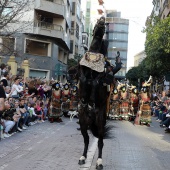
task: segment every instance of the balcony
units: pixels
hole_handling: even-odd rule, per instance
[[[35,21],[34,24],[34,28],[33,33],[36,34],[37,34],[50,37],[58,38],[63,40],[64,42],[64,32],[62,26],[54,24],[48,23],[47,22]]]
[[[36,0],[35,3],[35,8],[36,10],[45,11],[53,14],[59,17],[64,18],[65,16],[65,7],[62,0]]]

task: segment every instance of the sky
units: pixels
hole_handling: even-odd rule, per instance
[[[144,50],[145,37],[147,36],[142,32],[142,31],[145,26],[145,22],[148,15],[149,16],[151,14],[153,7],[152,0],[104,0],[104,5],[106,9],[111,10],[109,9],[120,11],[121,13],[121,17],[124,18],[129,19],[129,27],[128,46],[128,54],[127,67],[129,68],[133,66],[134,64],[134,55]]]

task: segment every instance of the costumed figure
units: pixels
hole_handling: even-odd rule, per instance
[[[79,110],[78,109],[79,95],[78,96],[79,91],[78,93],[79,88],[78,90],[78,85],[76,84],[74,85],[73,86],[71,91],[71,95],[70,108],[71,111],[77,110],[75,111]]]
[[[60,83],[61,82],[57,81],[56,82],[52,84],[52,94],[49,110],[49,120],[52,124],[54,121],[61,122],[62,122],[61,115],[62,117],[61,104],[61,97],[62,93],[60,85]]]
[[[119,96],[118,89],[115,87],[112,91],[110,103],[110,112],[109,117],[112,119],[118,119],[119,117]]]
[[[129,110],[129,96],[128,92],[127,85],[123,83],[120,83],[118,80],[118,84],[117,88],[119,92],[119,119],[122,120],[122,119],[127,120],[129,119],[129,114],[128,116]]]
[[[61,98],[62,102],[62,106],[61,104],[62,111],[65,117],[66,116],[67,117],[69,115],[67,115],[69,111],[70,105],[70,93],[71,95],[70,90],[70,84],[67,82],[63,84],[62,95],[62,100]]]
[[[129,94],[129,103],[130,107],[129,112],[129,119],[130,121],[134,121],[136,117],[137,112],[139,107],[139,96],[138,98],[139,93],[137,88],[135,87],[137,86],[130,85],[132,86],[128,86]]]
[[[141,89],[140,96],[140,103],[139,101],[140,105],[139,110],[136,117],[135,122],[135,124],[139,125],[140,124],[144,124],[150,126],[151,120],[151,113],[150,98],[150,88],[152,80],[152,76],[150,76],[148,81],[143,84]]]

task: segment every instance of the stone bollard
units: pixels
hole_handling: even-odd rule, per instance
[[[10,56],[10,57],[7,63],[10,67],[11,65],[11,71],[12,75],[16,75],[17,73],[17,62],[15,58],[15,56]]]
[[[22,64],[21,67],[22,68],[25,70],[24,74],[24,78],[29,77],[30,67],[29,61],[26,59],[25,59]]]

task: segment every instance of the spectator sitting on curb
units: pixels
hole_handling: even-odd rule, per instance
[[[29,117],[30,119],[29,123],[30,121],[29,125],[33,125],[37,123],[38,117],[36,113],[35,112],[36,104],[34,103],[28,103],[28,108],[30,115]]]
[[[3,112],[2,117],[4,125],[4,137],[6,138],[11,136],[9,133],[10,130],[14,127],[15,123],[15,121],[13,121],[14,111],[10,109],[10,105],[7,100],[6,102],[5,100],[5,110]]]
[[[22,98],[21,97],[19,107],[21,114],[21,118],[23,118],[19,120],[21,120],[19,125],[22,127],[20,128],[26,130],[27,129],[26,125],[27,119],[28,121],[29,114],[26,109],[25,106],[25,100],[26,99]]]

